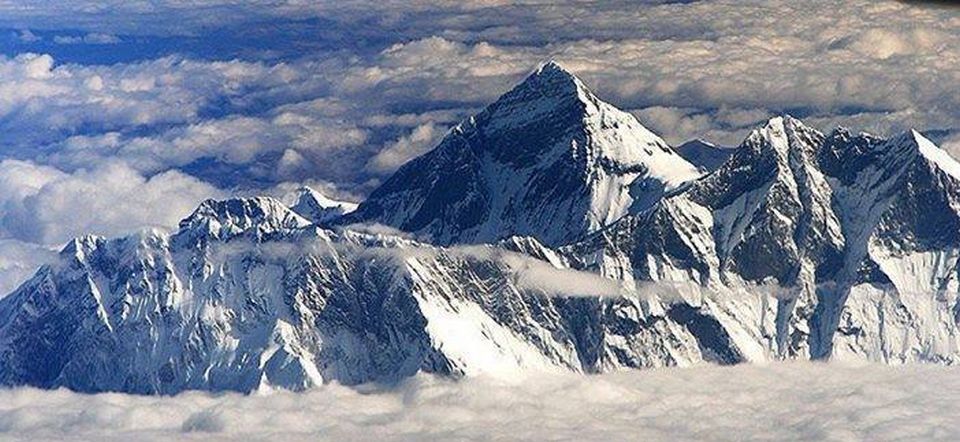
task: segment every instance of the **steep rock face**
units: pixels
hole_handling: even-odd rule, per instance
[[[188,389],[251,391],[264,388],[302,389],[333,380],[348,384],[375,381],[391,382],[421,371],[456,376],[484,373],[510,375],[522,370],[562,370],[594,372],[633,367],[689,364],[706,359],[730,362],[702,349],[686,324],[692,320],[689,313],[676,318],[636,296],[613,297],[579,296],[576,289],[560,298],[539,287],[540,273],[570,272],[565,258],[531,238],[512,238],[499,245],[442,249],[395,237],[318,229],[270,198],[207,201],[170,236],[155,231],[114,240],[91,237],[79,238],[63,249],[58,263],[45,267],[0,304],[0,384],[69,388],[82,391],[116,391],[171,394]]]
[[[848,156],[831,155],[826,158],[858,164],[847,176],[856,173],[856,180],[841,181],[837,184],[839,208],[845,215],[849,243],[844,284],[838,284],[834,303],[824,303],[821,335],[825,336],[823,353],[843,357],[864,357],[893,362],[924,361],[957,361],[958,357],[957,251],[960,244],[960,165],[918,133],[912,131],[883,142],[865,136],[855,137],[842,133],[835,134],[836,141],[856,145],[859,149],[844,149]],[[838,332],[831,337],[828,332],[836,328]]]
[[[771,120],[765,127],[754,132],[722,167],[644,213],[628,217],[568,251],[583,260],[580,265],[614,277],[658,281],[695,281],[708,291],[700,294],[700,312],[719,318],[737,350],[757,359],[800,357],[850,357],[893,362],[958,360],[956,282],[960,211],[960,165],[918,133],[911,132],[886,140],[839,130],[826,136],[787,116]]]
[[[598,99],[574,76],[551,61],[482,112],[456,126],[434,150],[404,165],[398,172],[368,197],[353,215],[344,218],[349,222],[376,222],[423,235],[438,244],[490,242],[513,235],[532,236],[549,245],[564,244],[611,223],[632,210],[642,210],[657,201],[665,193],[698,176],[697,170],[633,117]]]

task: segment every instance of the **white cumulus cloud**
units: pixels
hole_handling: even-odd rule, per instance
[[[147,177],[121,163],[111,163],[95,169],[81,169],[70,174],[54,168],[16,160],[4,160],[0,166],[0,237],[51,245],[61,244],[74,237],[86,234],[117,236],[147,227],[172,228],[204,199],[223,195],[219,190],[197,179],[172,170]]]
[[[445,133],[444,129],[439,128],[436,124],[431,122],[418,126],[409,134],[400,138],[376,154],[367,164],[367,168],[378,173],[391,173],[405,163],[433,149]]]

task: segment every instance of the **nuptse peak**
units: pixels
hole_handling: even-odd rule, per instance
[[[349,384],[400,379],[421,372],[455,376],[549,370],[595,373],[631,368],[803,358],[868,360],[889,363],[960,361],[960,164],[915,130],[887,139],[840,129],[825,135],[788,116],[776,117],[752,132],[737,149],[723,149],[700,142],[675,150],[629,115],[598,99],[574,76],[555,63],[547,63],[487,108],[453,128],[434,150],[407,163],[356,208],[303,188],[290,208],[272,197],[205,201],[171,233],[153,231],[118,239],[82,237],[65,246],[57,263],[45,266],[0,303],[0,384],[145,393],[174,393],[189,389],[253,391],[264,388],[305,389],[331,380]],[[695,166],[680,156],[694,152]]]

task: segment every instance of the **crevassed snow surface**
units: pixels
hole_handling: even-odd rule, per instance
[[[956,368],[926,365],[902,367],[803,362],[762,366],[704,367],[624,372],[593,376],[566,374],[538,374],[507,381],[481,377],[457,382],[421,375],[395,386],[350,388],[330,384],[305,393],[275,392],[257,395],[190,393],[164,397],[111,394],[85,395],[62,390],[48,391],[25,388],[0,391],[0,439],[30,440],[305,440],[348,440],[362,434],[366,440],[679,440],[948,440],[960,437],[960,377]]]

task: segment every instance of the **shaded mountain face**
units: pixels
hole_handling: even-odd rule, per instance
[[[695,166],[699,170],[704,173],[711,172],[719,168],[722,164],[728,160],[735,150],[733,149],[717,146],[704,140],[695,139],[679,145],[676,150],[683,158]]]
[[[570,242],[611,223],[630,212],[644,210],[666,193],[699,175],[695,167],[681,157],[660,138],[642,126],[635,117],[599,100],[574,76],[553,62],[546,64],[482,112],[454,127],[434,150],[404,165],[344,221],[379,223],[419,234],[437,244],[488,242],[514,235],[532,236],[551,246]]]

